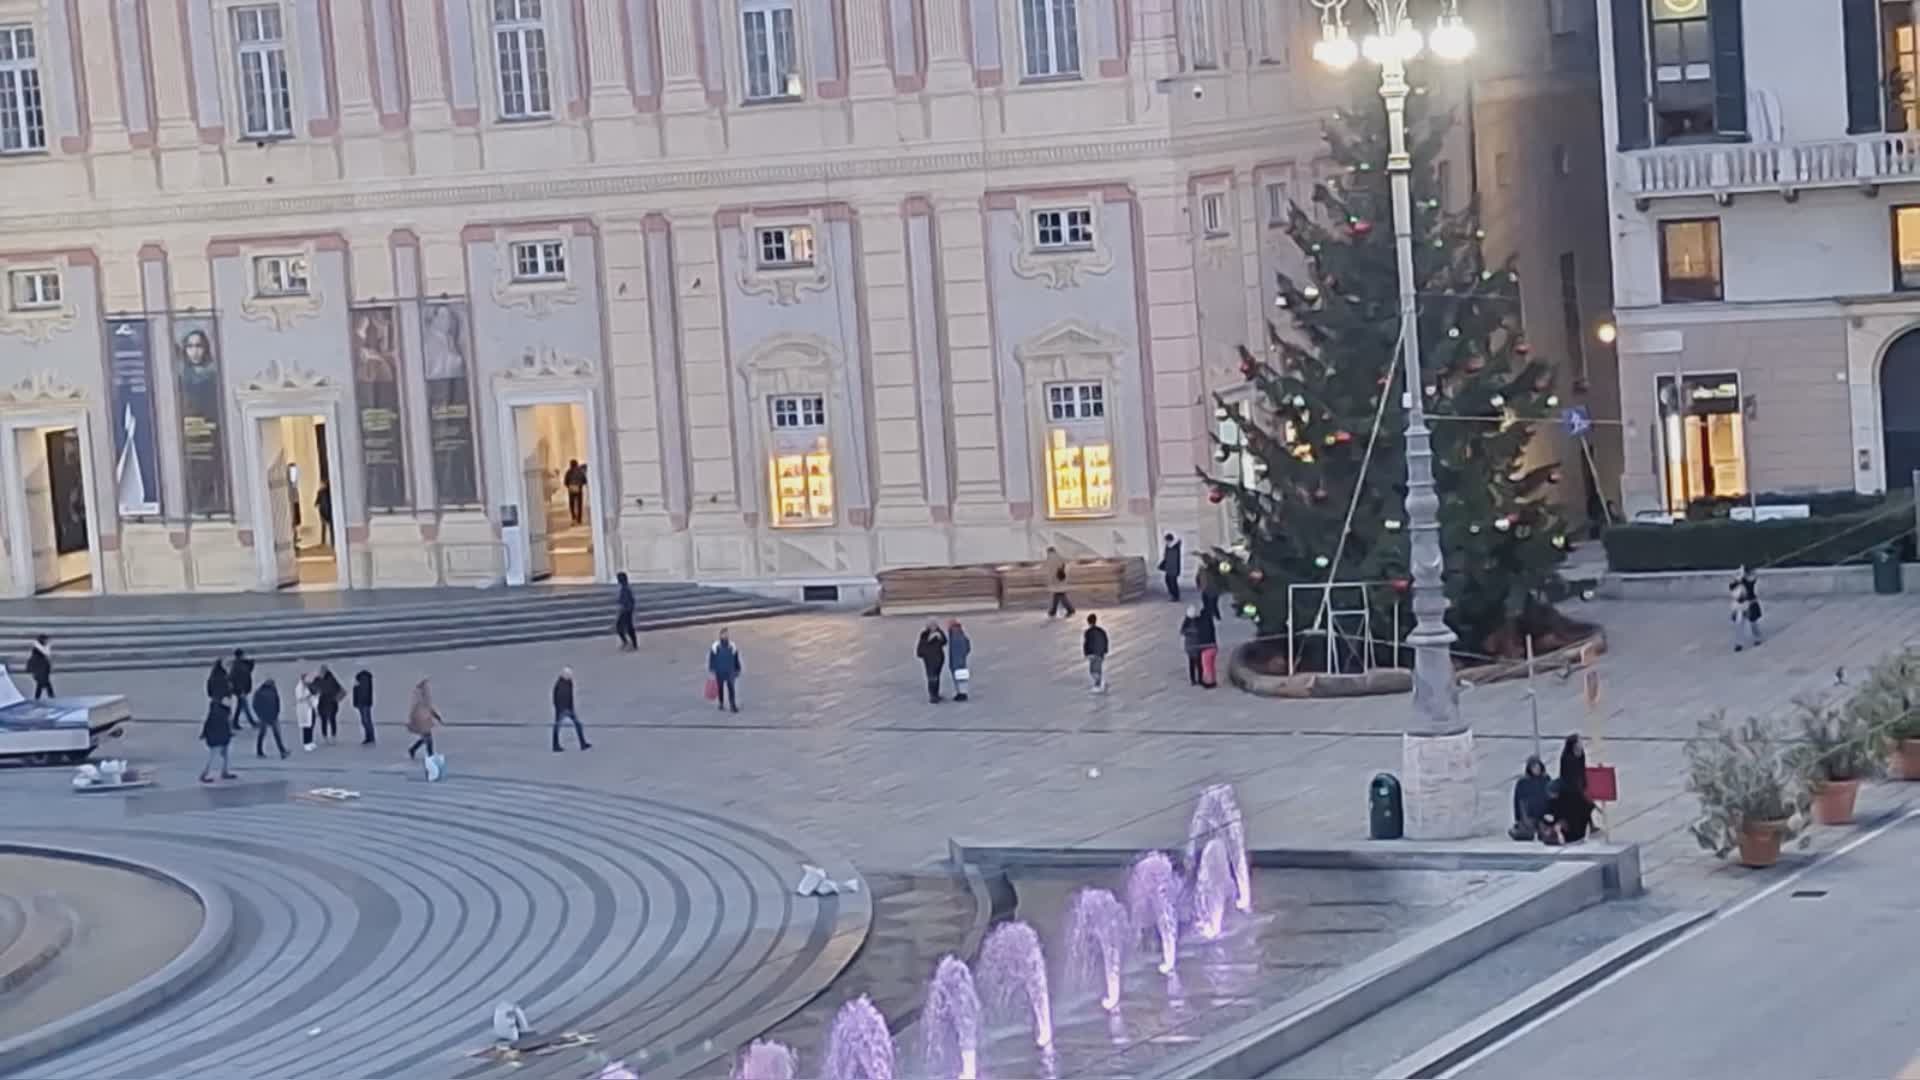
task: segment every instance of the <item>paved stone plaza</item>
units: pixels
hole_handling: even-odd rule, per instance
[[[1283,702],[1186,686],[1174,604],[1149,601],[1102,613],[1113,634],[1109,694],[1086,694],[1077,626],[1031,614],[966,617],[974,643],[974,701],[929,705],[912,649],[920,619],[821,614],[779,618],[735,627],[746,665],[740,714],[719,713],[701,699],[707,627],[647,634],[639,654],[617,654],[612,636],[569,643],[374,658],[382,745],[362,750],[352,717],[342,716],[342,744],[286,762],[256,760],[236,742],[235,764],[247,782],[280,777],[288,768],[347,770],[334,781],[408,774],[401,723],[411,682],[426,674],[450,726],[440,738],[455,777],[434,798],[461,799],[466,775],[555,780],[764,824],[803,849],[840,852],[866,872],[922,868],[944,858],[947,838],[1156,845],[1181,836],[1195,791],[1212,779],[1237,782],[1256,843],[1348,841],[1364,837],[1365,783],[1378,769],[1397,769],[1405,698]],[[1684,902],[1721,901],[1745,888],[1750,874],[1706,859],[1684,832],[1694,805],[1682,790],[1681,743],[1715,706],[1737,713],[1784,711],[1795,694],[1834,692],[1840,666],[1853,681],[1878,654],[1920,636],[1920,606],[1901,596],[1768,600],[1768,644],[1738,655],[1729,651],[1720,603],[1576,604],[1574,613],[1608,627],[1602,709],[1588,717],[1577,678],[1539,680],[1541,725],[1550,762],[1561,734],[1577,728],[1602,737],[1596,756],[1620,767],[1623,799],[1613,812],[1613,838],[1643,843],[1650,882]],[[125,691],[142,718],[124,747],[135,757],[168,766],[171,785],[191,787],[201,754],[195,740],[203,700],[197,671],[65,676],[62,693]],[[1466,691],[1462,705],[1480,735],[1482,814],[1490,837],[1506,824],[1511,780],[1532,745],[1525,685],[1509,683]],[[549,753],[549,684],[563,663],[576,668],[579,702],[594,750]],[[1862,793],[1865,813],[1911,797],[1901,784]],[[295,668],[269,665],[286,691]],[[345,682],[354,665],[335,663]]]

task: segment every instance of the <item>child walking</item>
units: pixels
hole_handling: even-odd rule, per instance
[[[1086,619],[1087,628],[1083,636],[1083,654],[1086,658],[1090,682],[1089,693],[1104,693],[1107,688],[1104,677],[1104,665],[1109,649],[1108,633],[1097,623],[1097,615],[1089,614]]]

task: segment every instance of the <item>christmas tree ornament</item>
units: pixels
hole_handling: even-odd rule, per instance
[[[1251,603],[1247,603],[1240,609],[1243,616],[1250,619],[1255,617],[1258,613],[1258,607]]]
[[[1474,233],[1475,239],[1484,240],[1487,235],[1486,231],[1483,229],[1476,229]]]
[[[1444,240],[1436,237],[1432,242],[1432,246],[1436,249],[1440,249],[1444,248],[1445,244]]]
[[[1352,223],[1351,230],[1354,235],[1363,236],[1370,234],[1372,227],[1371,223],[1363,220],[1359,220]]]
[[[1314,563],[1317,568],[1324,569],[1330,565],[1330,560],[1327,556],[1321,555],[1314,558]]]
[[[1489,400],[1489,404],[1495,409],[1503,408],[1505,404],[1505,399],[1503,395],[1495,394]]]
[[[1307,403],[1304,395],[1296,394],[1291,398],[1291,404],[1296,408],[1304,408]]]
[[[1317,286],[1310,284],[1301,289],[1303,297],[1310,301],[1317,300],[1320,296],[1320,290]]]
[[[1232,566],[1230,562],[1223,560],[1218,565],[1218,569],[1221,574],[1229,574],[1232,570]]]
[[[1208,497],[1209,502],[1216,504],[1222,502],[1225,497],[1225,491],[1217,486],[1209,490]]]
[[[1566,547],[1567,541],[1566,536],[1559,534],[1553,536],[1551,541],[1554,547],[1562,549]]]
[[[1517,272],[1509,272],[1508,276],[1508,280],[1513,283],[1519,283],[1520,278]]]
[[[1545,400],[1545,405],[1550,408],[1554,408],[1559,406],[1560,400],[1557,395],[1549,394]]]
[[[1469,533],[1478,535],[1481,531],[1481,526],[1476,523],[1469,526]]]
[[[1334,433],[1328,433],[1324,438],[1325,445],[1332,446],[1336,444],[1336,438]]]
[[[1458,327],[1450,327],[1447,331],[1447,336],[1451,339],[1457,339],[1462,335]]]
[[[1264,580],[1264,572],[1257,568],[1250,570],[1248,576],[1250,581],[1257,584]]]
[[[1219,420],[1224,420],[1229,418],[1229,410],[1224,406],[1216,406],[1214,413],[1215,418]]]
[[[1531,351],[1531,346],[1526,342],[1522,341],[1515,345],[1515,350],[1517,354],[1524,356],[1529,355]]]
[[[1409,591],[1411,582],[1405,578],[1397,578],[1392,580],[1391,586],[1395,591],[1404,593]]]
[[[1510,518],[1504,516],[1495,519],[1493,523],[1494,527],[1497,531],[1506,532],[1511,528],[1512,522]]]
[[[1383,527],[1389,531],[1399,531],[1402,527],[1402,522],[1397,519],[1386,519],[1383,523]]]
[[[1335,443],[1344,444],[1350,442],[1352,438],[1352,434],[1344,430],[1337,430],[1331,437]]]

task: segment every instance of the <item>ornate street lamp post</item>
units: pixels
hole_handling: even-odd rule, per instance
[[[1313,50],[1316,59],[1330,68],[1345,69],[1362,57],[1379,66],[1389,134],[1388,168],[1397,256],[1401,338],[1407,386],[1406,454],[1413,611],[1417,622],[1407,639],[1414,652],[1413,721],[1403,739],[1403,781],[1408,836],[1415,839],[1458,839],[1475,833],[1477,804],[1472,733],[1461,719],[1450,648],[1457,639],[1444,620],[1447,610],[1430,435],[1424,408],[1417,317],[1417,282],[1414,274],[1410,174],[1405,111],[1409,91],[1405,64],[1427,47],[1444,60],[1459,60],[1473,51],[1474,37],[1458,13],[1457,0],[1441,0],[1441,13],[1431,33],[1424,36],[1407,13],[1407,0],[1363,0],[1374,16],[1375,32],[1356,42],[1349,31],[1345,10],[1350,0],[1312,0],[1321,11],[1322,37]]]

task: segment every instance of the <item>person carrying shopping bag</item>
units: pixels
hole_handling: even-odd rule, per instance
[[[953,677],[955,689],[954,700],[958,702],[969,701],[971,640],[957,619],[949,622],[946,632],[948,654],[947,659],[949,669]]]
[[[303,750],[310,752],[316,750],[315,729],[317,713],[314,681],[316,677],[314,673],[305,673],[297,676],[294,694],[294,707],[295,717],[300,727]]]
[[[709,650],[708,663],[709,680],[708,687],[708,699],[716,701],[718,709],[738,712],[736,684],[743,668],[740,652],[731,642],[728,629],[723,627]]]
[[[416,741],[409,747],[408,756],[412,760],[423,747],[430,757],[435,756],[433,733],[435,726],[443,726],[443,720],[432,704],[428,680],[422,678],[414,688],[406,724],[408,732],[416,736]]]

